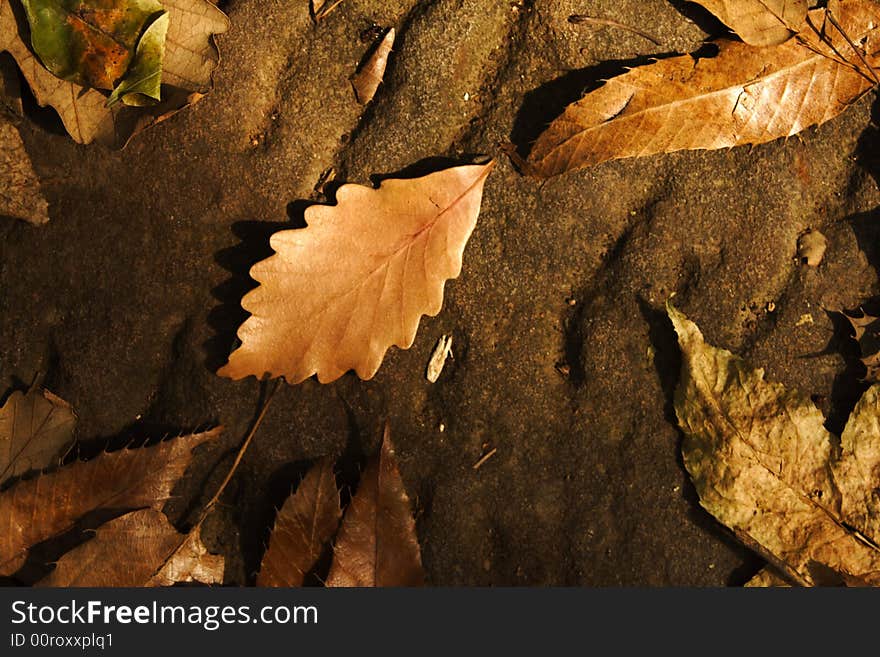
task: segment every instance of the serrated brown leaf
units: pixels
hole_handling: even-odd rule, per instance
[[[409,500],[397,466],[389,430],[387,426],[379,455],[370,460],[363,473],[357,490],[346,512],[334,546],[334,556],[326,585],[330,587],[384,587],[423,586],[424,580],[420,550]]]
[[[49,222],[48,205],[40,190],[40,181],[33,169],[31,161],[17,128],[0,113],[0,215],[19,218],[35,225],[43,224]]]
[[[305,576],[314,566],[337,529],[342,512],[331,459],[324,459],[311,468],[300,484],[295,493],[288,498],[278,513],[256,583],[262,587],[301,587]]]
[[[697,58],[687,55],[664,59],[613,78],[566,109],[536,141],[528,158],[528,173],[543,178],[610,160],[686,150],[727,148],[740,145],[759,144],[792,135],[836,117],[875,85],[875,78],[840,33],[825,20],[824,10],[815,10],[809,13],[809,25],[798,37],[775,47],[759,48],[728,40],[716,41],[719,51],[715,57]],[[869,0],[847,0],[840,3],[839,25],[863,51],[861,55],[875,68],[880,62],[880,7]]]
[[[50,392],[34,386],[26,393],[14,391],[0,410],[0,483],[33,470],[43,470],[57,465],[72,444],[76,417],[70,405]]]
[[[394,43],[396,32],[392,27],[352,78],[351,82],[358,102],[364,105],[368,103],[373,99],[380,84],[382,83],[388,60]]]
[[[151,447],[124,450],[100,455],[92,460],[66,465],[54,472],[19,482],[0,495],[0,575],[10,575],[20,567],[30,547],[72,528],[78,519],[89,512],[99,509],[129,510],[144,507],[160,509],[168,499],[175,484],[188,468],[194,448],[219,435],[220,429],[166,441]]]
[[[804,584],[880,584],[880,504],[874,492],[880,487],[880,383],[865,392],[850,417],[838,442],[824,427],[825,419],[809,398],[764,379],[764,370],[749,368],[742,359],[725,350],[707,345],[697,326],[669,304],[668,312],[677,333],[682,353],[681,380],[675,394],[676,413],[685,437],[682,447],[684,462],[700,497],[701,506],[730,528],[746,545],[753,546]]]
[[[86,144],[95,141],[110,146],[122,146],[135,134],[159,122],[200,98],[210,88],[212,72],[219,60],[218,52],[212,41],[213,35],[225,32],[228,28],[228,18],[207,0],[162,0],[170,16],[162,74],[163,78],[162,102],[150,107],[140,108],[117,105],[111,108],[106,107],[107,95],[57,78],[44,68],[26,45],[27,23],[19,7],[14,7],[10,0],[0,0],[0,52],[7,51],[13,56],[39,104],[53,107],[58,113],[67,131],[75,141]]]
[[[201,537],[201,524],[197,524],[187,535],[178,534],[178,539],[184,540],[163,564],[157,573],[147,581],[146,586],[151,587],[158,587],[171,586],[178,583],[198,582],[204,584],[222,584],[225,568],[225,560],[222,556],[210,554]]]
[[[414,179],[387,179],[376,189],[348,183],[337,190],[337,206],[313,205],[304,212],[308,228],[279,231],[269,241],[276,254],[256,264],[249,272],[261,285],[244,296],[241,306],[252,314],[237,332],[242,343],[218,374],[238,380],[249,375],[283,377],[293,385],[315,374],[322,383],[335,380],[352,368],[363,379],[373,378],[388,348],[393,345],[406,349],[412,345],[422,315],[435,315],[441,310],[445,281],[460,274],[463,250],[478,218],[484,182],[494,165],[490,164],[459,166]]]
[[[189,535],[178,532],[163,513],[154,509],[141,509],[126,514],[101,525],[95,532],[94,537],[63,555],[58,561],[54,570],[36,585],[43,587],[125,587],[168,586],[179,583],[196,581],[210,585],[222,581],[224,561],[222,557],[208,554],[201,543],[197,528]]]
[[[754,46],[766,46],[777,45],[789,39],[795,33],[800,31],[804,24],[807,15],[808,5],[807,0],[691,0],[703,6],[737,34],[745,42]]]

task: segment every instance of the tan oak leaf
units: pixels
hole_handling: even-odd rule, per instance
[[[389,346],[396,345],[405,349],[411,347],[422,315],[435,315],[441,310],[445,281],[460,274],[463,250],[478,218],[484,183],[494,165],[490,164],[458,166],[415,179],[387,179],[377,189],[351,184],[341,186],[336,194],[337,206],[313,205],[304,212],[308,228],[279,231],[269,241],[276,254],[252,267],[251,276],[261,285],[244,296],[241,306],[252,314],[238,331],[241,344],[218,374],[238,379],[251,375],[284,376],[289,383],[297,383],[315,374],[324,383],[335,380],[352,368],[363,379],[373,378]]]

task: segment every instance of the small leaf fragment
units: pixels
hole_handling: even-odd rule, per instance
[[[358,488],[345,514],[334,548],[334,556],[327,582],[327,587],[380,587],[423,586],[424,580],[420,550],[409,500],[397,467],[389,429],[386,424],[385,434],[379,455],[370,460],[362,475]]]
[[[35,470],[43,470],[58,464],[72,444],[76,417],[70,405],[50,392],[34,386],[26,394],[19,391],[13,392],[0,410],[0,484],[10,478]]]
[[[283,377],[293,385],[315,374],[322,383],[333,381],[352,368],[363,379],[373,378],[390,346],[411,347],[422,315],[435,315],[441,310],[445,281],[460,275],[463,251],[478,218],[484,183],[494,164],[458,166],[415,179],[386,179],[378,189],[351,184],[341,186],[336,194],[338,205],[314,205],[305,210],[306,228],[276,232],[269,241],[276,254],[252,267],[250,276],[262,284],[244,296],[241,306],[252,314],[237,331],[242,344],[217,373],[237,380],[249,375]]]
[[[267,550],[262,560],[261,569],[256,582],[259,587],[301,587],[305,577],[314,566],[337,529],[342,512],[334,475],[332,459],[326,458],[312,467],[302,481],[294,494],[287,499],[278,513]]]
[[[373,99],[379,86],[383,80],[389,56],[392,49],[396,34],[394,28],[391,27],[373,52],[351,79],[352,84],[357,100],[360,104],[365,105]]]
[[[857,317],[844,312],[844,316],[851,324],[855,333],[854,338],[859,344],[862,356],[861,360],[866,369],[865,380],[871,382],[880,381],[880,318],[863,313],[861,317]]]
[[[675,394],[675,410],[685,437],[682,446],[683,460],[698,492],[701,505],[745,542],[787,569],[805,584],[854,583],[880,584],[880,508],[873,497],[880,484],[880,384],[866,391],[854,410],[841,437],[839,451],[834,438],[824,427],[824,417],[808,397],[765,380],[763,370],[749,368],[741,358],[707,344],[697,326],[668,303],[667,310],[677,333],[682,354],[682,376]]]
[[[0,215],[19,218],[35,225],[45,224],[49,221],[48,205],[40,190],[40,182],[33,169],[31,161],[17,128],[0,113]]]

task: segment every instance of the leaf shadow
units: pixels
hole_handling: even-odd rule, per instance
[[[682,15],[694,23],[702,30],[713,38],[718,36],[733,35],[732,31],[726,26],[707,9],[689,0],[669,0],[669,3]]]
[[[677,420],[674,405],[674,394],[679,381],[681,366],[681,355],[676,334],[671,321],[665,312],[656,308],[640,297],[637,301],[642,316],[649,328],[649,340],[655,351],[653,361],[665,400],[664,407],[664,418],[673,425],[678,435],[675,458],[681,470],[687,474],[682,454],[682,444],[684,437]],[[703,509],[700,505],[699,496],[689,474],[684,480],[680,494],[689,506],[688,516],[695,526],[721,542],[741,560],[741,564],[728,575],[727,585],[740,585],[752,577],[764,565],[764,560],[738,541],[731,531]]]
[[[306,226],[304,216],[305,210],[316,202],[297,200],[288,205],[288,222],[249,220],[235,222],[232,226],[232,232],[239,239],[239,243],[221,250],[214,254],[214,261],[231,276],[213,289],[210,293],[218,303],[208,314],[207,322],[213,333],[202,345],[205,355],[205,367],[213,373],[224,364],[237,342],[237,332],[242,323],[250,316],[242,307],[241,302],[245,294],[259,285],[249,274],[254,264],[271,256],[274,252],[270,245],[270,236],[281,230],[302,228]]]
[[[833,326],[833,334],[822,354],[837,353],[843,358],[845,365],[843,371],[837,373],[832,383],[830,405],[826,418],[825,426],[834,436],[840,436],[856,404],[869,385],[863,379],[866,370],[860,360],[859,345],[853,338],[851,325],[841,313],[829,310],[825,310]],[[869,304],[863,306],[868,309]]]
[[[484,153],[464,153],[457,157],[441,156],[435,156],[424,158],[399,170],[392,172],[371,174],[370,181],[377,188],[384,180],[393,179],[409,179],[421,177],[452,167],[474,164],[484,164],[492,158]],[[330,188],[330,192],[335,192],[341,184]]]
[[[533,144],[550,123],[561,115],[568,106],[600,87],[610,78],[623,74],[630,68],[648,64],[656,60],[675,56],[680,53],[667,52],[648,56],[643,56],[622,60],[609,60],[588,68],[573,70],[526,93],[521,106],[516,115],[510,135],[510,140],[520,157],[527,158]]]

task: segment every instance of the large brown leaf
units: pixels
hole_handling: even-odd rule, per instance
[[[260,572],[257,578],[257,585],[264,587],[297,587],[302,585],[305,576],[315,564],[338,527],[341,512],[339,495],[333,471],[333,460],[324,458],[308,472],[293,495],[287,499],[277,516],[267,551],[263,558]]]
[[[0,215],[20,218],[32,224],[43,224],[49,221],[48,205],[41,192],[39,180],[35,173],[17,128],[0,113]]]
[[[703,6],[729,27],[747,43],[754,46],[764,46],[777,45],[787,40],[802,28],[806,18],[808,7],[808,0],[692,0]]]
[[[164,513],[153,509],[142,509],[125,514],[102,525],[96,531],[94,537],[61,557],[52,572],[39,582],[36,586],[57,587],[85,586],[116,587],[168,586],[178,583],[195,581],[210,584],[222,582],[224,563],[223,557],[208,554],[198,536],[198,526],[191,535],[181,534],[171,525]]]
[[[42,470],[59,464],[60,460],[72,444],[76,417],[70,405],[51,393],[34,386],[26,394],[19,391],[13,392],[0,410],[0,485],[8,479],[33,470]]]
[[[275,232],[270,243],[276,254],[252,267],[250,275],[262,285],[244,296],[242,307],[253,314],[238,331],[242,343],[218,374],[237,379],[252,375],[284,376],[289,383],[297,383],[316,373],[320,382],[331,382],[353,368],[362,379],[373,378],[389,346],[411,347],[422,314],[435,315],[441,310],[445,281],[460,274],[464,247],[477,221],[484,182],[494,164],[454,167],[419,178],[385,180],[378,189],[349,184],[337,190],[337,206],[315,205],[305,211],[308,228]]]
[[[777,571],[795,583],[810,585],[829,584],[880,585],[880,504],[875,493],[880,487],[880,383],[867,390],[853,411],[839,441],[824,428],[825,419],[808,397],[764,379],[764,371],[750,368],[740,357],[707,344],[697,326],[670,305],[669,312],[682,350],[682,375],[675,396],[676,413],[685,437],[682,446],[683,457],[704,508],[732,530],[744,543],[766,557]],[[772,584],[774,579],[766,575],[753,584]]]
[[[363,473],[357,490],[346,512],[334,548],[334,556],[327,582],[329,587],[379,587],[420,586],[424,584],[424,573],[422,568],[420,550],[409,500],[397,467],[387,425],[379,456],[369,462]]]
[[[530,174],[548,178],[566,171],[615,159],[690,149],[716,149],[767,142],[792,135],[836,117],[874,85],[874,78],[844,38],[825,18],[824,10],[815,10],[809,13],[809,26],[796,38],[774,47],[758,48],[725,39],[717,42],[719,53],[712,58],[674,57],[635,69],[607,81],[603,86],[568,107],[536,141],[527,161]],[[880,6],[868,0],[847,0],[840,3],[839,24],[862,50],[861,55],[875,67],[880,61]]]
[[[164,0],[163,4],[168,11],[169,22],[162,73],[163,81],[162,100],[155,106],[141,108],[116,105],[111,108],[106,107],[107,97],[104,93],[57,78],[43,67],[27,46],[28,26],[20,7],[7,0],[0,0],[0,52],[7,51],[14,57],[40,106],[53,106],[73,139],[80,143],[98,142],[113,146],[122,146],[135,134],[158,122],[198,99],[210,89],[212,72],[219,60],[218,52],[212,41],[212,36],[228,30],[228,18],[207,0]]]
[[[52,473],[19,482],[0,495],[0,575],[9,575],[21,567],[28,548],[72,528],[78,519],[94,510],[129,510],[145,507],[160,509],[168,499],[173,487],[189,465],[193,448],[218,436],[220,429],[167,441],[151,447],[125,450],[103,454],[91,460],[67,465]]]

